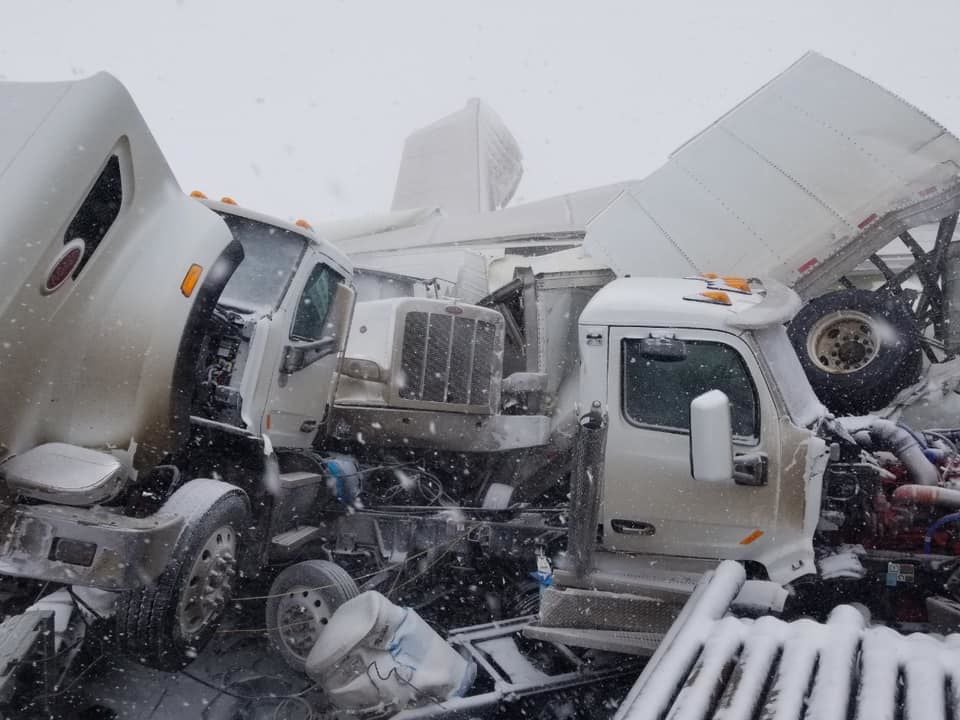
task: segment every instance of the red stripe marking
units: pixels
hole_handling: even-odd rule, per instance
[[[818,263],[818,258],[811,258],[798,267],[798,272],[803,273],[809,270],[813,267]]]
[[[875,221],[877,217],[876,213],[872,213],[866,218],[858,224],[858,228],[862,230],[863,229]]]

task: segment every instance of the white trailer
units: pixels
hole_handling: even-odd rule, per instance
[[[665,165],[647,177],[512,207],[484,206],[472,211],[450,199],[451,184],[438,158],[450,157],[457,178],[467,172],[448,127],[455,121],[475,129],[471,146],[498,160],[476,176],[476,183],[492,185],[519,172],[520,154],[502,152],[510,143],[491,141],[507,132],[494,118],[465,111],[417,133],[415,146],[404,157],[397,196],[407,201],[377,223],[332,225],[324,231],[362,266],[448,279],[446,294],[470,302],[496,291],[512,280],[516,269],[530,267],[534,273],[609,268],[617,275],[678,276],[711,272],[732,276],[772,278],[796,290],[805,301],[816,300],[799,321],[793,339],[813,385],[838,412],[877,410],[919,375],[921,354],[936,362],[960,350],[960,339],[951,334],[960,322],[951,323],[956,285],[951,243],[960,202],[960,143],[954,135],[908,103],[860,75],[815,53],[809,53],[672,154]],[[853,290],[854,282],[864,285],[863,264],[869,261],[884,293],[875,297]],[[837,332],[862,323],[868,330],[838,349],[831,341]],[[891,316],[900,343],[880,342],[887,333],[882,316]],[[884,388],[867,396],[857,390],[866,381]],[[840,288],[849,291],[820,301],[820,296]],[[896,261],[884,261],[886,245],[897,255]],[[936,232],[912,230],[933,222]],[[414,201],[429,209],[411,210]],[[936,235],[921,243],[919,235]],[[817,324],[827,314],[833,321]]]

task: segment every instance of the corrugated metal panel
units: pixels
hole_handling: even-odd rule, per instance
[[[955,720],[960,709],[960,636],[901,635],[887,627],[868,627],[862,614],[850,606],[838,606],[824,624],[805,619],[787,623],[768,615],[755,620],[728,616],[728,608],[745,580],[740,565],[726,561],[696,593],[618,711],[617,720],[720,720],[818,720],[855,718],[862,720],[900,719]]]
[[[588,224],[584,248],[590,255],[606,259],[618,274],[648,275],[651,258],[666,254],[670,273],[716,270],[773,277],[807,295],[821,291],[893,238],[901,229],[945,217],[960,206],[956,177],[960,166],[960,141],[917,109],[873,82],[820,55],[811,52],[677,150],[666,164],[648,177],[625,188],[624,194]]]

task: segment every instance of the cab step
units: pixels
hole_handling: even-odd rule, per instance
[[[316,473],[305,471],[294,471],[279,474],[280,485],[285,489],[292,489],[323,482],[327,479],[322,475]]]
[[[273,550],[290,553],[296,550],[315,538],[320,535],[320,529],[314,526],[304,525],[278,534],[273,537],[271,541],[271,546]]]

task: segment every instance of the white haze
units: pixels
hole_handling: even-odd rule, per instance
[[[802,4],[764,1],[639,3],[635,2],[259,2],[214,0],[69,2],[3,2],[0,29],[0,77],[13,80],[70,79],[106,68],[129,86],[186,190],[198,188],[213,196],[230,194],[245,204],[277,215],[322,221],[388,208],[403,139],[411,129],[461,107],[468,97],[484,97],[497,109],[521,143],[527,170],[516,200],[526,200],[647,174],[673,149],[809,49],[817,50],[872,78],[916,104],[954,131],[960,130],[960,98],[955,81],[960,55],[956,37],[960,8],[955,2],[921,2],[805,0]]]

